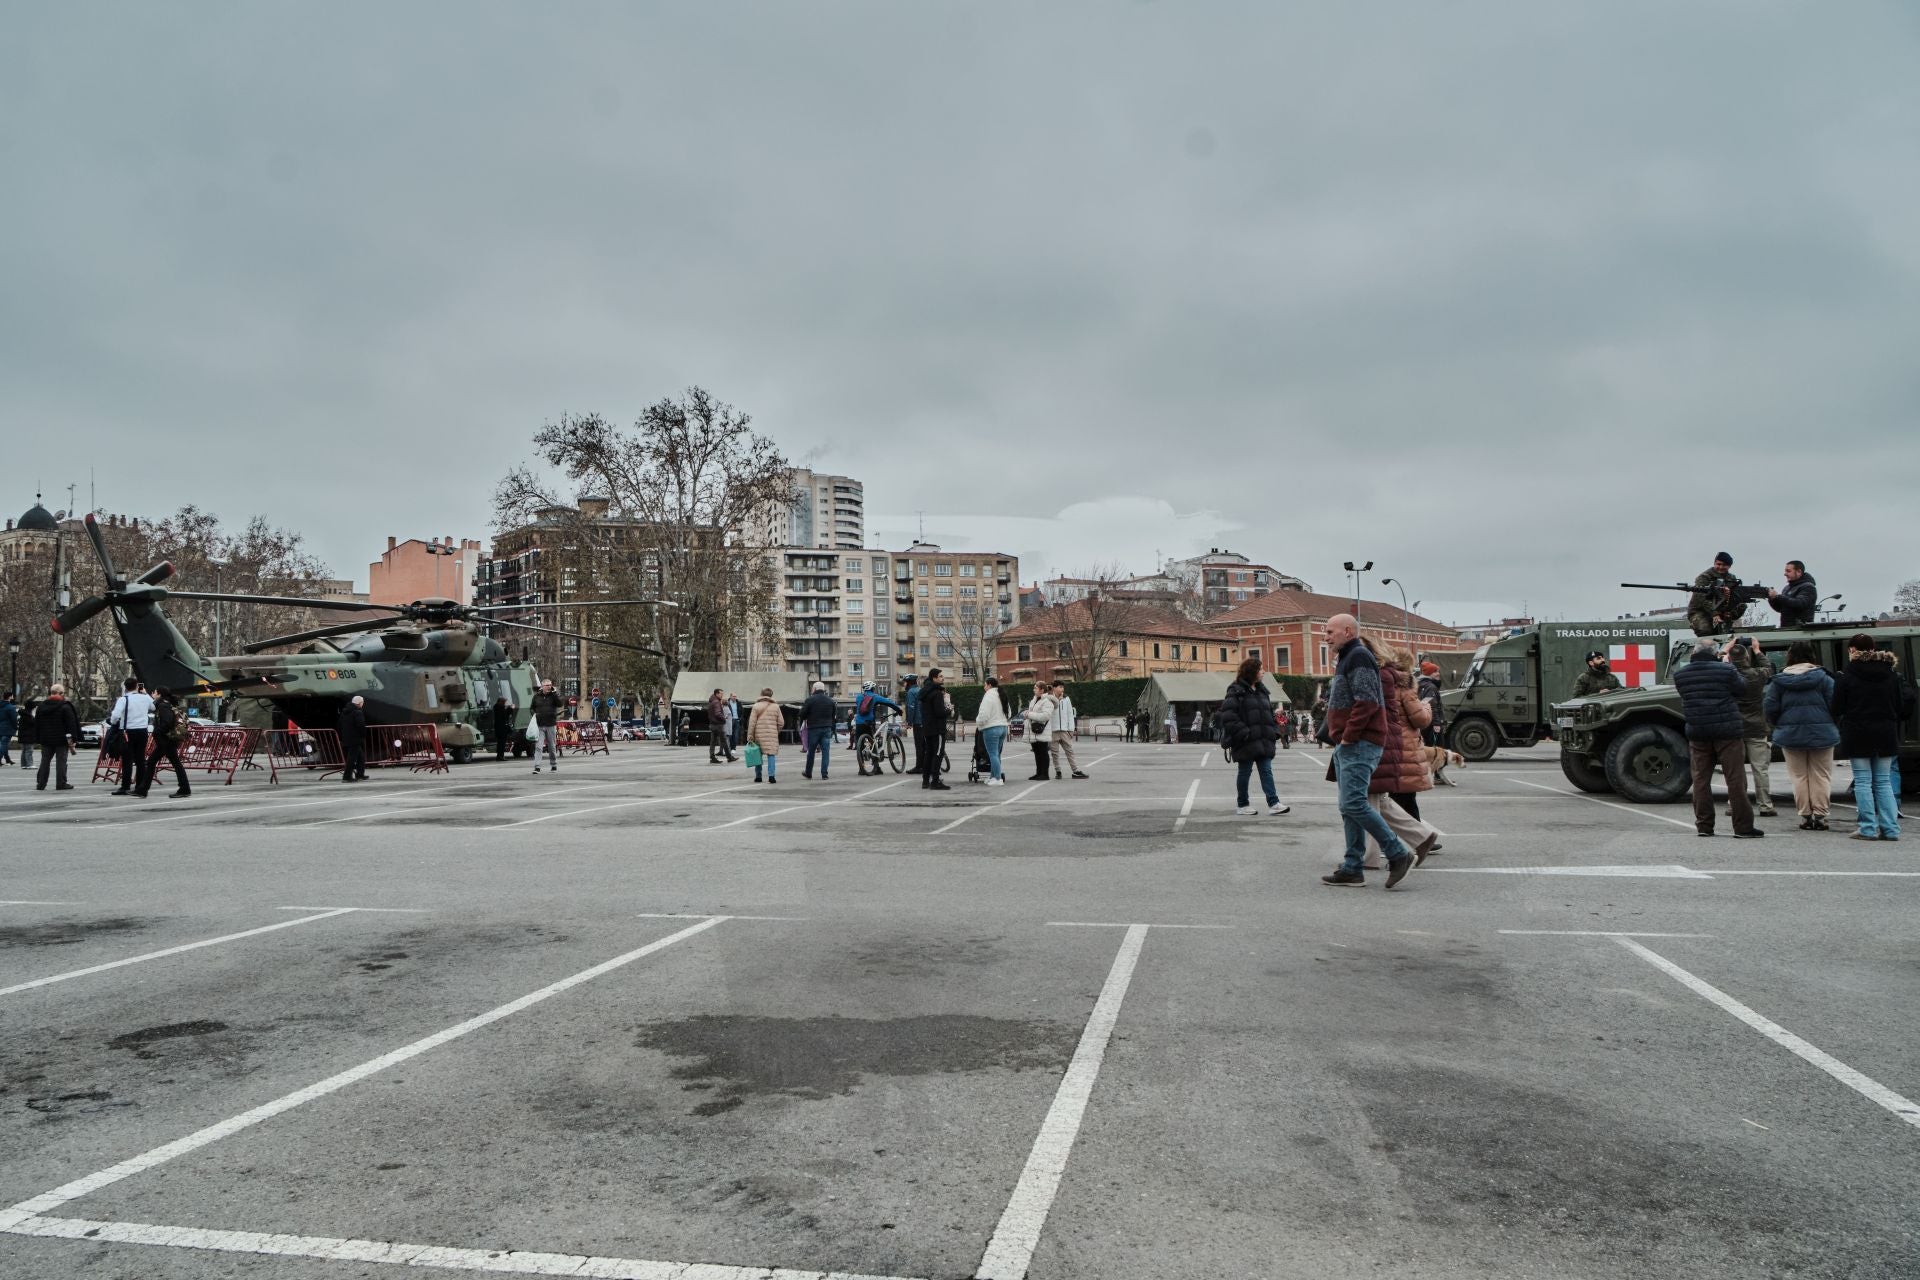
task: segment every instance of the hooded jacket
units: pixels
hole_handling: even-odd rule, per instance
[[[1786,668],[1769,683],[1764,694],[1764,715],[1773,728],[1772,742],[1782,749],[1818,751],[1835,748],[1840,743],[1840,732],[1830,711],[1836,681],[1827,671],[1814,664],[1798,664]]]
[[[1739,701],[1746,685],[1739,672],[1712,651],[1703,646],[1695,649],[1689,661],[1673,673],[1671,678],[1682,699],[1686,736],[1691,741],[1741,740],[1746,736]]]
[[[1831,711],[1841,733],[1840,756],[1847,759],[1890,757],[1898,754],[1902,714],[1903,692],[1898,679],[1896,655],[1882,649],[1869,652],[1849,652],[1847,667],[1837,676]]]
[[[1228,688],[1213,718],[1220,739],[1235,762],[1248,762],[1274,759],[1279,733],[1272,702],[1263,681],[1256,679],[1252,685],[1236,679]]]
[[[1403,794],[1431,789],[1432,783],[1419,731],[1431,718],[1430,711],[1406,682],[1406,674],[1391,665],[1379,668],[1387,726],[1387,737],[1382,756],[1369,782],[1369,794]]]

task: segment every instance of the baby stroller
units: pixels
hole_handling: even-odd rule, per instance
[[[983,735],[975,733],[973,751],[966,780],[971,783],[985,783],[991,775],[991,763],[986,752]]]

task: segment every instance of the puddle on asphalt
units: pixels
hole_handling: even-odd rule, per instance
[[[962,1015],[926,1015],[884,1020],[837,1017],[797,1018],[701,1015],[680,1020],[651,1024],[641,1031],[636,1044],[691,1061],[671,1071],[687,1090],[714,1095],[691,1108],[692,1115],[711,1116],[735,1109],[752,1097],[770,1095],[812,1100],[847,1094],[868,1077],[906,1077],[1003,1069],[1016,1071],[1061,1068],[1070,1056],[1079,1030],[1051,1023]]]
[[[94,920],[64,920],[31,925],[22,925],[0,928],[0,948],[73,945],[97,937],[111,937],[144,930],[159,922],[154,918],[113,917]]]

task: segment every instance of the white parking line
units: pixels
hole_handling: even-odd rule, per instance
[[[1623,938],[1630,937],[1705,939],[1715,936],[1706,934],[1576,930],[1526,930],[1500,929],[1499,934],[1514,936],[1554,936],[1609,937]]]
[[[555,795],[627,784],[621,782],[585,784],[548,790],[477,799],[450,800],[429,805],[390,810],[378,810],[310,823],[293,824],[283,829],[309,829],[322,826],[401,814],[469,807],[533,799],[549,795]]]
[[[212,806],[182,809],[162,816],[115,822],[86,824],[90,829],[96,827],[103,829],[147,826],[196,818],[217,818],[235,814],[269,809],[278,810],[339,804],[344,802],[342,797],[291,802],[278,802],[230,806]],[[394,791],[361,798],[367,800],[407,798],[403,792]]]
[[[1873,1102],[1888,1110],[1910,1125],[1920,1128],[1920,1105],[1850,1067],[1684,969],[1628,937],[1614,939],[1621,945],[1755,1030]]]
[[[1596,797],[1578,792],[1536,783],[1507,775],[1498,775],[1517,784],[1582,800],[1685,828],[1693,827],[1693,822],[1674,819],[1648,811],[1645,806],[1636,806],[1601,800]]]
[[[0,1213],[0,1230],[21,1231],[25,1221],[113,1184],[166,1163],[462,1037],[724,922],[728,916],[714,916],[454,1025],[228,1119],[17,1204]]]
[[[744,789],[752,783],[742,783],[737,785],[677,796],[621,802],[559,813],[543,815],[514,822],[473,828],[480,831],[503,831],[563,818],[632,807],[641,807],[658,804],[682,802]]]
[[[241,932],[195,942],[29,981],[0,989],[0,997],[88,975],[263,934],[353,912],[356,908],[334,908],[312,915],[272,924]]]
[[[1200,784],[1200,780],[1196,778],[1191,784],[1185,796],[1179,815],[1176,819],[1174,826],[1176,832],[1184,828],[1188,820],[1194,806]]]
[[[928,834],[943,834],[982,814],[1001,807],[1006,807],[1037,790],[1044,784],[1035,783],[1026,789],[1007,799],[994,805],[973,809],[962,816]]]
[[[762,818],[812,808],[851,803],[904,784],[908,779],[902,778],[894,782],[859,793],[836,799],[799,804],[754,814],[709,828],[698,829],[700,833],[719,831],[756,821]]]
[[[1105,983],[1014,1190],[975,1274],[978,1280],[1022,1280],[1026,1276],[1077,1135],[1147,933],[1150,925],[1130,924]]]
[[[9,905],[83,905],[79,902],[64,900],[0,900],[0,906]]]

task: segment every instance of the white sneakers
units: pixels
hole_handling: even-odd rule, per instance
[[[1284,815],[1290,812],[1290,806],[1283,803],[1274,803],[1266,811],[1269,815],[1276,816]],[[1259,811],[1255,808],[1249,805],[1237,807],[1235,811],[1237,815],[1244,816],[1256,815]]]
[[[990,778],[986,780],[985,785],[998,787],[1005,785],[1005,779]]]
[[[1258,811],[1252,806],[1238,806],[1235,811],[1236,815],[1247,816],[1255,815]]]

